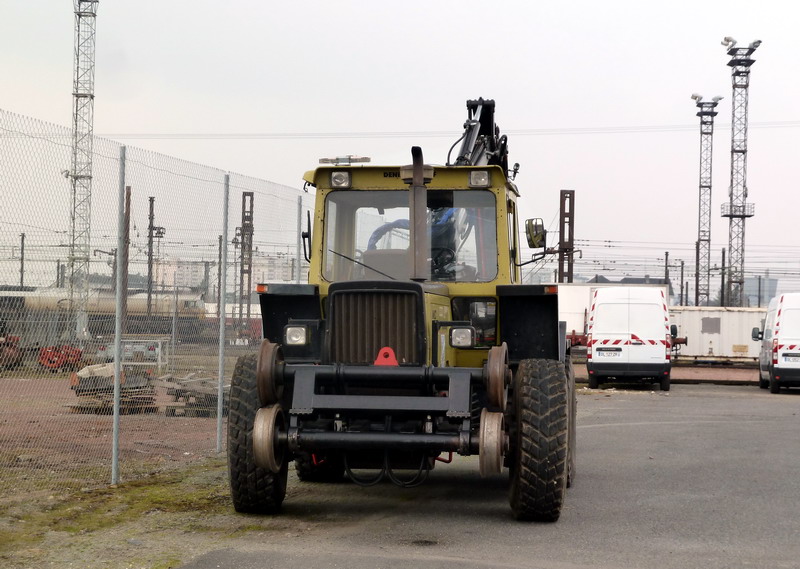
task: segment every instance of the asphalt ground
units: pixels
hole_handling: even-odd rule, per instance
[[[577,477],[568,492],[560,520],[553,524],[521,523],[513,520],[508,509],[506,475],[482,480],[477,473],[477,457],[461,457],[435,470],[426,484],[410,490],[384,484],[360,489],[351,484],[305,485],[306,491],[286,501],[282,516],[290,531],[252,535],[200,556],[182,567],[186,569],[350,568],[533,569],[667,569],[796,568],[800,566],[800,475],[800,442],[796,435],[800,422],[800,389],[775,395],[751,385],[718,385],[702,382],[697,385],[678,385],[668,393],[640,387],[578,391]]]

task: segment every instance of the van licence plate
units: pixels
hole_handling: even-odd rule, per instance
[[[619,357],[621,356],[621,352],[617,351],[599,351],[597,354],[598,357]]]
[[[785,362],[794,363],[800,363],[800,356],[784,356],[784,360]]]

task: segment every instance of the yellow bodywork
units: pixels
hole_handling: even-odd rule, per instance
[[[432,337],[432,321],[452,321],[451,300],[457,297],[480,297],[497,299],[496,286],[520,282],[518,230],[516,201],[519,195],[515,185],[507,179],[504,171],[498,166],[425,166],[434,173],[426,184],[428,192],[440,190],[470,190],[469,173],[477,169],[490,172],[491,186],[480,190],[493,192],[496,199],[496,211],[497,275],[489,282],[433,282],[425,285],[425,308],[428,352],[425,363],[431,365],[435,359],[438,366],[481,367],[486,360],[488,349],[455,349],[449,345],[449,327],[441,327],[436,338]],[[322,261],[324,254],[324,228],[326,199],[329,194],[340,190],[331,186],[331,177],[336,172],[349,172],[351,180],[348,190],[370,190],[409,191],[409,183],[401,178],[401,166],[347,165],[343,166],[325,166],[306,172],[303,180],[316,188],[316,202],[312,228],[312,247],[308,282],[318,287],[323,310],[331,281],[325,280]]]

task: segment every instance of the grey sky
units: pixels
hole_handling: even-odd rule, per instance
[[[497,100],[497,123],[509,136],[511,162],[519,162],[523,214],[542,217],[555,230],[559,188],[576,190],[575,235],[580,240],[646,244],[636,256],[651,256],[655,275],[664,250],[693,266],[697,234],[699,129],[691,94],[722,95],[715,138],[712,216],[712,264],[728,241],[728,221],[719,217],[721,203],[727,200],[730,172],[731,73],[721,38],[731,35],[743,44],[762,39],[751,74],[748,188],[757,213],[746,224],[747,271],[764,269],[777,243],[791,248],[781,256],[782,268],[800,271],[800,233],[794,227],[798,198],[800,117],[795,107],[800,89],[794,44],[800,5],[787,1],[580,1],[552,2],[508,1],[295,1],[291,2],[180,0],[160,2],[100,1],[97,22],[95,133],[138,146],[299,188],[303,172],[316,166],[319,157],[352,154],[371,156],[374,163],[408,163],[412,144],[421,145],[427,162],[443,163],[466,118],[465,100],[481,96]],[[2,108],[59,124],[70,125],[73,28],[73,2],[50,0],[2,0],[0,35]],[[608,260],[625,255],[625,249],[587,247],[588,254]],[[299,134],[293,139],[246,135]],[[378,133],[372,137],[340,136],[349,133]]]

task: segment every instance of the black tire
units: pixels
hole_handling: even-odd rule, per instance
[[[332,483],[341,482],[344,478],[344,474],[345,468],[343,455],[339,453],[328,453],[318,459],[317,464],[315,464],[310,453],[304,452],[298,452],[295,457],[295,467],[299,480],[306,482],[313,482]]]
[[[759,389],[767,389],[769,386],[769,380],[766,380],[762,378],[759,373],[758,385],[759,384]]]
[[[769,389],[770,393],[774,394],[778,394],[780,391],[780,386],[779,382],[775,379],[774,374],[770,371],[769,380]]]
[[[253,422],[260,405],[256,382],[256,354],[238,357],[230,388],[228,422],[228,460],[231,495],[235,510],[240,513],[263,514],[273,514],[279,512],[286,493],[288,470],[288,460],[284,460],[281,470],[277,474],[256,466],[253,449]]]
[[[661,391],[670,391],[671,381],[670,373],[666,375],[662,376],[660,380],[660,387]]]
[[[510,463],[510,489],[509,500],[514,515],[518,520],[552,522],[557,521],[560,515],[567,484],[569,432],[569,417],[568,388],[564,365],[556,360],[529,359],[520,361],[516,376],[513,393],[514,401],[515,428],[513,434],[516,440],[511,446],[514,455]]]
[[[596,375],[589,375],[588,381],[588,385],[590,389],[598,389],[599,387],[599,381]]]
[[[568,388],[568,400],[570,404],[568,430],[569,428],[568,443],[568,461],[567,488],[572,487],[576,474],[576,460],[577,442],[576,438],[577,432],[577,394],[572,363],[568,360],[565,370]]]

